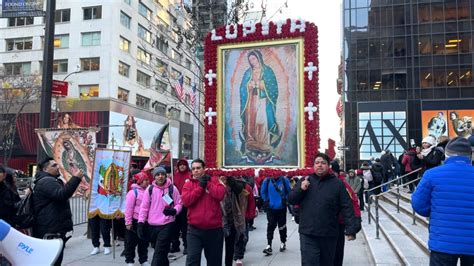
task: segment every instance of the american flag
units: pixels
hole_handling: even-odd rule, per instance
[[[189,93],[189,95],[192,107],[195,108],[195,106],[197,98],[196,92],[197,88],[195,82],[192,87],[192,89]]]
[[[184,100],[185,94],[183,86],[183,75],[181,75],[175,82],[174,86],[176,91],[177,97],[182,101]]]

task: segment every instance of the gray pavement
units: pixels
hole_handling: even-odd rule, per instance
[[[244,260],[244,265],[301,265],[299,245],[299,236],[295,222],[291,221],[291,216],[288,216],[288,229],[287,250],[283,252],[279,252],[279,238],[278,231],[275,231],[273,246],[274,251],[272,256],[265,256],[262,252],[266,245],[266,218],[265,214],[260,214],[255,221],[256,230],[250,232],[250,238]],[[115,249],[115,260],[112,254],[106,255],[102,254],[103,249],[101,246],[101,253],[93,256],[89,255],[93,247],[90,239],[85,238],[86,225],[79,225],[74,228],[75,230],[73,236],[68,242],[65,251],[63,265],[76,265],[80,266],[105,265],[125,265],[125,261],[124,257],[120,257],[120,253],[123,251],[124,243],[118,240],[119,245]],[[369,252],[366,241],[361,233],[358,233],[356,241],[346,242],[345,249],[344,265],[370,265]],[[170,263],[172,265],[185,265],[186,257],[180,253],[174,253],[178,258]],[[149,248],[149,259],[150,263],[153,255],[153,249]],[[201,266],[206,264],[203,254]],[[134,265],[139,265],[137,261]]]

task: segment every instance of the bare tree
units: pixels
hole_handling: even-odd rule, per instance
[[[38,102],[41,89],[41,77],[35,74],[31,75],[7,75],[0,69],[0,148],[3,158],[3,163],[6,167],[11,157],[14,145],[14,139],[16,131],[16,124],[19,116],[26,106]]]

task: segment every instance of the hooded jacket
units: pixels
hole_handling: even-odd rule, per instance
[[[226,187],[220,183],[216,177],[209,177],[210,179],[205,190],[199,184],[199,179],[191,178],[184,184],[182,198],[184,206],[188,208],[187,219],[188,217],[188,224],[200,229],[217,229],[223,227],[222,220],[222,215],[220,203],[224,198],[226,193]]]
[[[191,178],[191,171],[190,171],[188,162],[184,159],[180,159],[177,164],[177,167],[175,173],[174,171],[173,180],[174,184],[177,188],[180,193],[181,194],[182,194],[182,190],[186,180]],[[179,172],[179,167],[182,163],[183,164],[186,166],[186,170],[182,172],[180,170]]]
[[[338,218],[339,214],[343,215],[346,226],[346,235],[355,235],[360,229],[360,220],[356,219],[352,203],[349,195],[343,182],[337,178],[334,174],[329,174],[323,177],[313,174],[307,177],[310,182],[309,188],[305,191],[301,189],[301,184],[306,178],[301,179],[293,190],[289,193],[289,203],[295,205],[300,205],[299,214],[300,214],[299,233],[312,236],[329,237],[336,237],[338,233]]]
[[[421,215],[426,217],[430,217],[429,236],[428,246],[431,251],[453,254],[457,254],[474,256],[474,169],[468,157],[454,156],[446,159],[444,165],[428,170],[424,173],[423,177],[412,196],[412,206],[415,211]]]
[[[133,218],[134,219],[138,221],[141,204],[143,198],[143,194],[145,190],[144,188],[137,184],[132,184],[132,185],[129,191],[126,196],[125,218],[125,224],[128,225],[132,225]],[[136,190],[136,195],[135,193]]]
[[[146,221],[151,225],[156,226],[168,224],[175,221],[175,216],[166,216],[163,212],[165,208],[172,208],[176,209],[178,215],[182,208],[181,197],[176,187],[172,185],[170,180],[166,178],[166,181],[163,186],[159,186],[154,182],[143,192],[142,202],[141,202],[139,215],[138,220],[139,223],[142,223]],[[173,206],[168,205],[162,197],[169,193],[169,186],[173,186]],[[151,185],[152,188],[151,199],[149,191]]]
[[[73,230],[72,216],[69,203],[69,199],[73,194],[81,182],[81,178],[73,176],[71,178],[65,185],[61,179],[51,176],[46,172],[40,171],[35,176],[33,195],[33,201],[35,221],[33,228],[33,237],[42,238],[47,233],[65,233]]]

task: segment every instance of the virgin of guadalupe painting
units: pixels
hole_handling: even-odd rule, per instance
[[[228,167],[245,166],[286,166],[290,167],[299,165],[299,143],[298,139],[299,127],[299,119],[298,106],[300,106],[298,86],[299,78],[298,59],[297,55],[299,47],[297,43],[274,45],[256,47],[227,49],[223,50],[223,113],[223,165]]]

